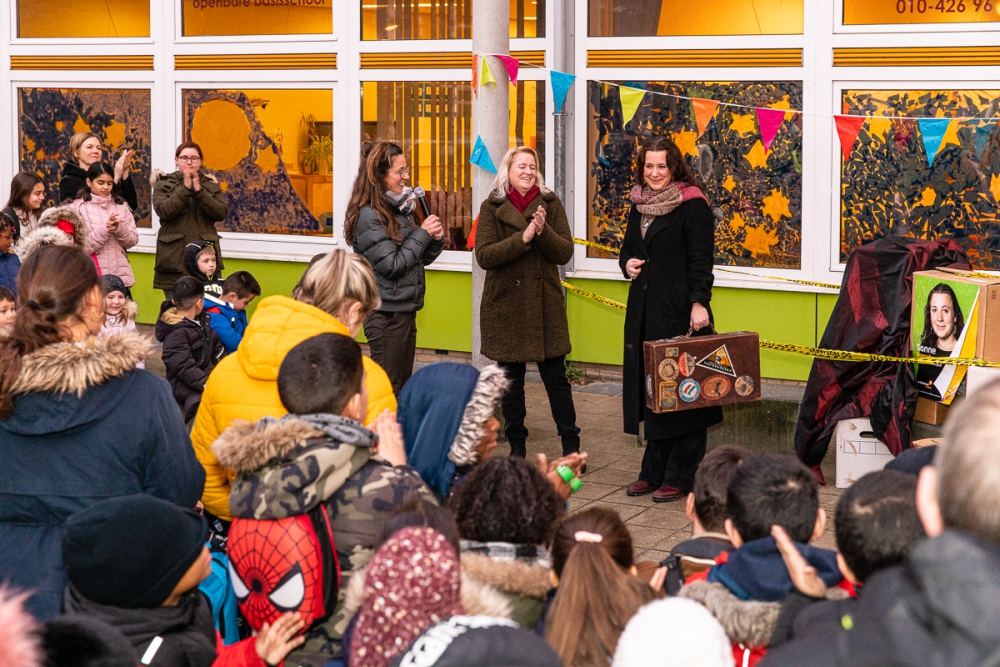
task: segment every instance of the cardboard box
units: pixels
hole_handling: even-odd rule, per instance
[[[977,277],[958,270],[941,269],[914,273],[911,329],[913,357],[975,357],[990,360],[1000,360],[1000,278]],[[966,367],[922,364],[916,367],[919,396],[947,405],[952,402],[967,371]]]
[[[656,414],[761,400],[759,335],[750,331],[723,334],[702,335],[644,342],[644,364],[646,376],[646,406]]]
[[[888,447],[874,436],[869,419],[860,418],[840,421],[835,429],[836,451],[836,488],[848,488],[859,478],[870,472],[882,470],[886,464],[894,458]]]
[[[943,443],[943,438],[923,438],[925,439],[916,440],[912,442],[912,446],[914,449],[927,447],[932,446],[939,446]]]
[[[932,425],[939,425],[945,422],[949,410],[949,406],[920,396],[918,396],[917,403],[913,419],[916,421]]]
[[[971,397],[990,384],[1000,379],[1000,368],[969,367],[966,375],[967,383],[965,393],[967,397]]]

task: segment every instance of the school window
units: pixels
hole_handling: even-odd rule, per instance
[[[203,168],[219,182],[226,195],[230,214],[219,226],[220,230],[271,234],[328,235],[332,233],[333,205],[333,92],[327,89],[266,89],[210,90],[183,90],[183,116],[184,138],[200,144],[204,155]]]
[[[844,0],[844,10],[843,21],[844,25],[863,25],[985,23],[1000,22],[1000,3],[996,0]]]
[[[762,35],[803,34],[803,0],[704,0],[694,5],[686,0],[589,0],[589,34],[593,37],[636,36]]]
[[[471,135],[473,90],[470,82],[363,82],[362,87],[362,141],[377,139],[394,141],[403,147],[410,171],[409,185],[424,187],[432,212],[439,216],[446,230],[445,250],[468,250],[467,240],[472,224],[472,166],[469,162],[474,139]],[[535,147],[540,153],[540,169],[544,174],[545,116],[545,81],[521,81],[510,89],[510,146],[525,145]],[[493,155],[497,167],[503,155]]]
[[[150,37],[150,0],[104,0],[90,3],[72,10],[68,8],[65,0],[17,0],[17,36],[23,38],[105,38]]]
[[[470,39],[472,35],[472,10],[473,0],[362,0],[362,40],[464,39]],[[545,0],[510,0],[510,38],[545,37]]]
[[[333,30],[333,0],[230,0],[183,0],[182,6],[183,18],[183,35],[188,36],[269,35],[331,35]]]

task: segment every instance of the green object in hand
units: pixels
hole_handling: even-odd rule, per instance
[[[556,468],[556,472],[561,476],[563,480],[569,484],[573,494],[577,493],[582,486],[582,481],[574,475],[573,471],[567,465],[561,465]]]

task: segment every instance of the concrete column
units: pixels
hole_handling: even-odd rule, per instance
[[[472,142],[480,135],[497,167],[508,147],[509,137],[509,84],[503,64],[498,58],[488,57],[489,63],[498,85],[480,87],[478,98],[473,98]],[[472,0],[473,52],[509,54],[509,0]],[[472,350],[474,366],[481,368],[490,362],[481,353],[480,311],[485,275],[473,256],[473,292],[472,326],[473,333]],[[487,197],[495,175],[473,165],[473,217],[477,216],[480,205]]]

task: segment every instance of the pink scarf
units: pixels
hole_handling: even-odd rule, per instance
[[[683,202],[699,198],[707,201],[706,197],[698,187],[682,182],[671,182],[658,191],[636,184],[631,193],[631,200],[642,215],[641,224],[641,231],[643,238],[649,226],[656,217],[667,215],[679,206]]]

